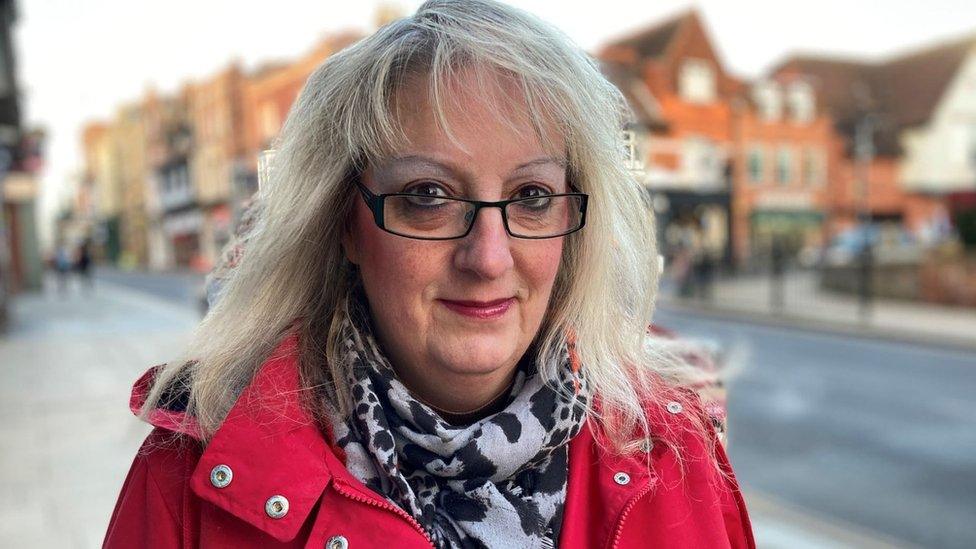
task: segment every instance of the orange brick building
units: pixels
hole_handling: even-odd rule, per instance
[[[771,252],[774,239],[779,239],[789,253],[817,249],[825,243],[828,208],[835,179],[832,169],[836,166],[835,146],[836,140],[831,117],[816,110],[815,97],[811,86],[803,79],[781,77],[777,79],[763,79],[756,82],[737,99],[733,119],[732,188],[732,229],[735,257],[741,263],[762,258]]]
[[[939,158],[947,149],[966,148],[965,137],[954,132],[976,114],[976,104],[970,91],[960,90],[955,99],[952,89],[965,85],[967,66],[970,80],[976,75],[976,38],[971,37],[905,53],[880,62],[835,59],[816,56],[794,56],[783,61],[775,71],[780,75],[802,76],[813,84],[820,106],[834,116],[839,139],[835,149],[839,160],[835,173],[829,206],[833,233],[854,225],[859,214],[868,214],[873,221],[898,225],[919,234],[945,214],[946,197],[952,192],[970,188],[976,177],[976,153],[967,158]],[[870,136],[871,157],[859,164],[856,145],[858,129]],[[976,151],[976,138],[971,138],[969,146]]]
[[[294,62],[269,64],[259,69],[247,79],[242,97],[244,118],[244,163],[250,172],[256,173],[256,162],[260,152],[271,148],[273,139],[278,135],[290,109],[311,73],[332,54],[361,38],[361,34],[350,32],[328,36],[309,52]]]
[[[638,147],[645,171],[644,180],[654,199],[663,247],[667,250],[670,228],[691,223],[700,226],[703,244],[710,254],[729,262],[732,255],[730,205],[730,164],[733,147],[733,101],[742,88],[742,83],[726,71],[697,12],[691,10],[650,28],[611,42],[599,51],[598,56],[608,77],[621,89],[634,108]]]

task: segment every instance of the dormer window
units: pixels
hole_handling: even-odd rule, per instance
[[[703,104],[715,102],[716,96],[716,76],[714,68],[708,61],[700,59],[687,59],[681,65],[679,77],[679,92],[682,99],[689,102]]]
[[[770,81],[761,81],[754,85],[752,94],[754,102],[758,110],[761,120],[769,122],[778,120],[782,117],[783,103],[782,92],[780,87],[776,82]]]
[[[808,83],[801,81],[795,81],[788,86],[787,99],[791,116],[795,122],[803,124],[811,122],[814,118],[815,114],[815,101],[813,91],[811,87]]]

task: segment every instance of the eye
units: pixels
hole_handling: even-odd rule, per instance
[[[524,199],[540,197],[544,197],[553,194],[550,190],[541,186],[532,184],[534,185],[527,185],[520,188],[513,197],[515,199]]]
[[[522,200],[519,204],[524,208],[539,209],[547,207],[552,199],[548,196],[552,194],[550,190],[541,186],[532,184],[521,187],[512,198]]]
[[[419,206],[433,206],[443,203],[440,199],[450,196],[444,187],[436,183],[428,181],[424,181],[406,188],[402,192],[406,194],[416,195],[416,199],[412,197],[408,199],[412,204]]]

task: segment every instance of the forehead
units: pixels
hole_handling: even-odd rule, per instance
[[[463,69],[433,86],[429,77],[415,77],[405,82],[395,94],[391,112],[404,137],[403,142],[390,148],[389,157],[401,157],[413,154],[431,154],[450,157],[463,161],[487,157],[510,160],[519,163],[541,157],[555,158],[565,164],[566,144],[551,117],[530,107],[516,79],[486,70]]]

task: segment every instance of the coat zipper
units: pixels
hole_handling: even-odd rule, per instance
[[[611,549],[617,549],[622,534],[624,523],[630,513],[638,501],[648,493],[649,493],[654,483],[653,481],[648,481],[646,485],[628,501],[620,517],[612,539]]]
[[[391,511],[399,515],[412,525],[417,532],[422,534],[431,547],[436,549],[428,533],[416,519],[399,507],[385,502],[363,496],[346,489],[341,482],[332,482],[339,492],[346,497],[362,503],[364,503],[386,510]]]

